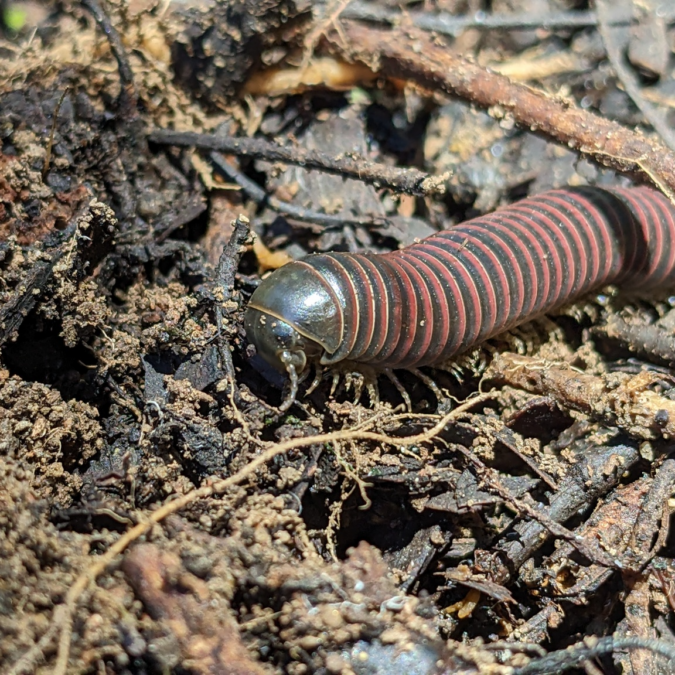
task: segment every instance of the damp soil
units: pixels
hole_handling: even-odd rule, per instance
[[[393,251],[463,220],[555,186],[630,184],[637,176],[621,175],[499,115],[425,86],[376,73],[375,64],[346,63],[324,41],[346,4],[300,0],[185,2],[78,3],[0,3],[5,18],[0,53],[0,672],[130,675],[181,674],[547,673],[573,667],[587,673],[666,673],[674,629],[675,548],[669,525],[675,481],[670,425],[675,421],[675,348],[672,288],[639,298],[611,287],[477,347],[441,368],[396,374],[411,403],[385,375],[348,368],[328,371],[308,396],[309,377],[287,411],[285,377],[267,368],[246,340],[242,312],[262,277],[285,263],[316,251]],[[597,27],[570,21],[554,27],[465,27],[453,37],[436,32],[434,43],[608,119],[655,134],[615,73]],[[675,32],[668,20],[647,9],[625,25],[626,64],[667,125],[671,122]],[[275,158],[271,145],[375,165],[385,181],[403,167],[432,178],[428,192],[404,193],[382,182],[324,171]],[[531,12],[572,16],[590,9],[583,2],[412,2],[399,22],[443,14],[464,17],[483,11],[500,18]],[[257,154],[221,153],[157,142],[156,130],[173,130],[267,142]],[[651,639],[665,648],[592,650],[600,639]],[[566,658],[547,665],[545,654],[573,646]],[[398,13],[392,2],[371,5]]]

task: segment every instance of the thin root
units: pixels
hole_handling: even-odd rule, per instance
[[[397,447],[423,444],[438,436],[450,421],[466,413],[475,405],[493,397],[492,393],[478,395],[469,399],[453,411],[438,420],[434,426],[420,434],[407,437],[392,437],[362,428],[358,430],[345,430],[309,437],[296,438],[268,447],[236,473],[224,479],[203,486],[164,504],[139,523],[126,532],[79,575],[67,593],[63,603],[55,608],[50,625],[40,640],[20,658],[9,672],[14,675],[31,670],[40,656],[57,634],[58,651],[54,673],[62,675],[66,672],[70,653],[73,617],[78,601],[98,576],[131,544],[145,534],[156,524],[198,500],[222,493],[250,477],[255,471],[275,458],[292,450],[324,443],[343,442],[351,440],[366,440],[377,443],[387,443]],[[377,415],[369,422],[374,425]]]

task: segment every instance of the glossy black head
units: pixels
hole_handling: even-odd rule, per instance
[[[245,325],[248,339],[255,347],[260,356],[277,370],[300,374],[310,362],[318,361],[324,353],[334,353],[342,340],[343,318],[337,297],[325,280],[313,267],[301,261],[288,264],[275,272],[263,281],[251,297],[245,318]]]
[[[286,372],[291,364],[297,373],[301,373],[307,367],[308,361],[315,360],[320,357],[323,350],[317,342],[307,339],[288,323],[264,311],[248,306],[245,317],[245,326],[248,339],[256,348],[257,353],[268,363],[278,370]]]

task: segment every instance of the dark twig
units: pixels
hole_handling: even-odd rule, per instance
[[[518,626],[509,636],[506,641],[512,640],[515,642],[520,642],[524,641],[530,644],[548,641],[549,637],[549,627],[558,625],[562,622],[563,618],[562,610],[558,604],[550,600],[545,602],[544,607],[524,623]]]
[[[495,440],[498,441],[530,468],[531,471],[545,482],[552,490],[559,491],[559,486],[553,478],[545,471],[541,468],[535,458],[530,457],[519,449],[518,445],[513,438],[513,432],[505,426],[495,437]]]
[[[22,281],[20,286],[0,308],[0,346],[9,340],[16,338],[19,328],[25,319],[38,302],[53,278],[56,264],[61,260],[67,248],[63,245],[49,252],[47,259],[36,261]]]
[[[660,548],[664,547],[669,528],[669,514],[668,501],[671,497],[675,489],[675,459],[666,459],[658,469],[654,477],[652,485],[642,504],[630,541],[626,549],[626,554],[629,558],[632,570],[636,571],[640,570],[652,560]]]
[[[170,235],[183,226],[196,220],[207,208],[205,201],[201,195],[195,195],[188,199],[183,208],[179,209],[163,229],[156,234],[154,240],[158,245],[167,240]],[[149,236],[152,238],[152,232]]]
[[[564,650],[554,652],[540,659],[535,659],[525,666],[514,670],[512,675],[544,675],[556,673],[574,668],[580,665],[583,661],[618,651],[641,649],[646,649],[651,651],[675,662],[675,644],[665,640],[632,637],[626,638],[616,638],[612,636],[600,638],[589,638],[583,642],[571,646]]]
[[[44,160],[42,172],[42,180],[44,182],[49,171],[50,164],[54,140],[58,117],[62,104],[69,89],[67,86],[62,93],[57,104],[53,114],[52,126]]]
[[[443,194],[445,190],[446,176],[435,177],[413,168],[398,168],[368,161],[353,153],[346,153],[332,158],[317,151],[306,150],[298,147],[284,146],[259,138],[237,138],[191,132],[180,132],[168,130],[157,130],[149,134],[148,139],[157,144],[196,148],[290,164],[356,179],[379,188],[388,188],[398,192],[421,196],[432,194]]]
[[[637,448],[626,445],[611,445],[601,446],[591,445],[581,455],[576,457],[576,462],[571,468],[560,488],[550,500],[550,504],[540,511],[554,522],[564,522],[586,508],[590,508],[597,499],[605,495],[616,486],[624,473],[640,459]],[[497,546],[505,555],[508,566],[513,572],[517,570],[549,539],[546,535],[547,528],[543,523],[532,521],[516,525],[518,540],[506,535]],[[608,467],[613,466],[615,470],[607,471]]]
[[[583,555],[591,561],[609,568],[615,568],[620,567],[620,562],[609,558],[595,541],[587,540],[566,528],[549,515],[539,504],[515,497],[508,488],[504,486],[499,477],[499,473],[486,465],[472,452],[460,445],[451,446],[465,456],[473,465],[485,486],[498,495],[507,504],[521,516],[524,516],[534,521],[544,528],[540,532],[547,531],[554,536],[568,542]],[[502,579],[496,579],[497,583],[502,583]],[[518,561],[521,565],[524,559]]]
[[[231,352],[229,346],[223,338],[226,318],[237,306],[233,302],[235,276],[242,256],[245,250],[245,244],[250,232],[249,219],[240,214],[234,222],[234,228],[228,244],[223,248],[216,271],[216,279],[221,295],[220,302],[216,311],[217,326],[220,337],[218,343],[222,363],[231,385],[233,394],[236,400],[237,395],[236,378]]]
[[[97,0],[80,0],[82,5],[91,13],[96,22],[106,35],[113,55],[117,61],[121,87],[119,99],[120,113],[127,122],[139,118],[137,106],[138,98],[134,82],[133,74],[125,48],[118,32],[112,24],[110,19]]]
[[[563,11],[544,14],[529,13],[493,14],[478,12],[470,16],[457,16],[446,13],[412,12],[405,14],[405,19],[420,29],[453,36],[457,36],[467,29],[496,30],[579,28],[595,26],[599,23],[597,14],[592,11]],[[341,14],[342,18],[388,24],[394,26],[400,24],[404,17],[400,11],[372,3],[354,1]],[[615,10],[607,25],[629,25],[633,19],[631,13]],[[675,20],[675,7],[666,7],[664,19],[667,23]]]
[[[675,338],[670,331],[658,324],[637,324],[629,323],[617,315],[613,315],[608,318],[607,323],[603,326],[593,327],[592,332],[596,335],[602,335],[619,342],[635,353],[645,356],[651,360],[655,359],[660,362],[664,362],[670,366],[675,365]]]
[[[249,235],[250,230],[249,219],[241,214],[234,222],[234,227],[233,232],[228,243],[224,248],[219,260],[217,271],[217,280],[219,285],[222,290],[222,303],[224,304],[232,300],[234,292],[234,285],[235,277],[240,260],[245,250],[246,241]]]
[[[326,39],[330,51],[347,60],[364,63],[384,76],[411,80],[431,91],[438,91],[467,100],[490,111],[494,117],[511,117],[519,125],[575,150],[598,163],[623,173],[640,177],[653,183],[675,201],[675,152],[671,151],[660,141],[579,108],[572,101],[551,96],[492,72],[435,43],[427,34],[415,29],[389,31],[344,21],[339,34],[331,31]]]
[[[347,225],[370,227],[385,225],[385,219],[381,217],[352,218],[318,212],[285,202],[269,194],[254,182],[227,162],[222,155],[216,152],[211,152],[209,157],[217,171],[227,179],[234,182],[257,204],[261,206],[267,206],[281,214],[302,222],[308,222],[328,228],[340,228]]]
[[[596,0],[598,23],[598,29],[604,43],[608,58],[618,78],[623,85],[626,92],[664,142],[671,150],[675,151],[675,132],[670,128],[664,115],[658,108],[644,98],[641,92],[637,77],[625,64],[623,50],[627,44],[627,37],[624,44],[618,44],[617,34],[624,31],[620,27],[618,31],[609,24],[610,16],[615,12],[615,6],[610,7],[608,0]]]

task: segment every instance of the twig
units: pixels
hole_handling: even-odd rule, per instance
[[[245,250],[245,244],[250,232],[249,219],[240,214],[234,222],[234,228],[228,244],[223,248],[216,271],[216,277],[222,296],[216,310],[216,317],[219,336],[218,345],[220,356],[230,384],[232,395],[236,402],[237,392],[235,371],[229,346],[223,339],[226,315],[233,313],[229,306],[233,296],[235,277],[241,258]]]
[[[65,244],[55,249],[46,260],[37,260],[22,280],[19,287],[0,308],[0,347],[9,340],[16,338],[20,326],[35,306],[49,284],[53,279],[55,267],[64,256],[68,239]]]
[[[279,213],[302,222],[308,222],[328,228],[339,227],[346,225],[370,227],[386,224],[386,219],[381,217],[373,217],[353,218],[323,213],[303,208],[281,200],[269,194],[257,184],[228,163],[218,152],[211,152],[209,157],[217,171],[227,179],[233,181],[255,202],[261,206],[268,206]]]
[[[368,161],[353,153],[345,153],[332,158],[317,151],[306,150],[298,147],[283,146],[260,138],[237,138],[191,132],[182,132],[167,130],[155,130],[149,134],[148,139],[157,144],[184,147],[191,147],[301,166],[351,178],[382,188],[388,188],[398,192],[420,196],[445,193],[446,176],[434,177],[417,169],[392,167]]]
[[[640,457],[637,448],[622,444],[598,446],[592,445],[579,455],[560,487],[550,499],[549,505],[542,507],[540,512],[554,522],[564,522],[586,508],[590,508],[597,499],[605,495],[618,484],[623,474],[639,461]],[[546,535],[547,526],[535,520],[516,525],[517,539],[513,539],[510,533],[503,537],[496,547],[505,556],[507,565],[511,572],[518,570],[548,539]],[[499,578],[499,583],[505,583],[507,579]]]
[[[154,239],[155,243],[160,244],[167,240],[170,235],[183,226],[194,221],[203,213],[207,210],[207,204],[201,195],[196,195],[188,199],[188,200],[171,218],[169,222],[165,225],[163,229],[148,234],[148,240]]]
[[[150,514],[149,518],[133,527],[124,534],[104,553],[97,558],[85,571],[81,573],[70,588],[63,603],[55,608],[51,624],[38,643],[33,647],[8,671],[7,675],[22,675],[31,671],[44,650],[50,645],[53,637],[58,633],[58,653],[53,675],[66,675],[70,652],[71,635],[75,606],[82,595],[95,580],[128,546],[146,533],[156,524],[198,500],[222,493],[232,487],[241,483],[261,467],[276,457],[295,449],[339,441],[363,440],[392,445],[397,447],[415,445],[428,442],[440,433],[450,421],[463,415],[473,406],[492,398],[493,394],[481,394],[467,401],[443,417],[430,429],[420,434],[407,437],[392,437],[379,433],[367,431],[367,427],[354,430],[345,430],[303,438],[297,438],[271,446],[232,476],[194,490],[165,504]],[[373,425],[378,419],[376,415],[371,421]]]
[[[649,563],[663,546],[668,535],[670,520],[670,513],[668,502],[675,489],[675,459],[666,459],[658,469],[654,477],[651,488],[644,500],[629,543],[626,549],[626,555],[632,571],[639,571]]]
[[[620,561],[614,560],[608,557],[595,541],[585,539],[571,531],[552,518],[539,504],[531,503],[515,497],[502,483],[499,478],[499,473],[486,465],[472,452],[460,445],[453,445],[452,448],[460,452],[472,463],[487,487],[497,494],[515,511],[522,516],[526,516],[538,523],[554,536],[568,542],[583,555],[591,561],[609,568],[621,568]],[[502,579],[498,579],[498,583],[502,583]]]
[[[350,0],[329,0],[323,8],[322,14],[317,21],[305,37],[304,42],[304,52],[302,61],[299,69],[304,72],[308,67],[314,55],[314,51],[321,37],[330,26],[335,24],[339,16],[350,2]]]
[[[549,600],[543,608],[525,622],[517,627],[509,636],[505,641],[513,640],[516,642],[538,643],[548,641],[549,637],[549,627],[558,625],[562,622],[563,618],[562,610],[559,604]]]
[[[46,151],[42,172],[42,179],[44,183],[49,171],[50,163],[58,117],[60,110],[66,95],[70,88],[67,86],[62,93],[57,104],[53,114],[52,126]]]
[[[121,87],[118,103],[123,117],[128,122],[139,118],[137,105],[138,97],[134,82],[133,74],[124,45],[118,32],[112,24],[110,19],[97,0],[80,0],[81,4],[91,13],[94,19],[105,34],[108,40],[112,54],[117,61]]]
[[[383,76],[410,80],[431,91],[438,91],[467,100],[490,111],[494,117],[511,116],[517,124],[575,150],[598,163],[620,172],[641,177],[653,183],[675,202],[675,154],[660,141],[579,108],[572,101],[553,97],[494,73],[466,59],[435,43],[427,34],[415,29],[389,31],[343,21],[341,34],[347,37],[346,45],[336,32],[329,33],[326,39],[328,50],[344,59],[364,63]]]
[[[618,315],[614,314],[608,318],[606,325],[593,327],[591,332],[596,335],[601,335],[619,342],[633,352],[645,356],[651,361],[664,362],[670,366],[675,365],[675,338],[669,330],[658,324],[637,324],[629,323]]]
[[[383,23],[395,26],[405,19],[418,28],[452,36],[457,36],[467,29],[497,30],[576,28],[590,27],[598,25],[598,17],[594,11],[563,11],[544,14],[528,13],[498,14],[488,14],[484,12],[477,12],[470,16],[457,16],[446,13],[411,12],[405,15],[400,11],[372,3],[354,1],[341,14],[342,18]],[[609,21],[609,26],[628,25],[632,22],[632,14],[616,9]],[[664,19],[667,23],[675,20],[675,7],[666,7]]]
[[[510,429],[505,427],[494,436],[494,441],[502,444],[525,464],[540,478],[553,490],[557,492],[561,488],[558,484],[539,464],[534,458],[529,456],[520,450],[517,443],[511,438]]]
[[[554,652],[540,659],[533,660],[526,666],[514,669],[512,675],[544,675],[557,673],[574,668],[586,660],[621,650],[646,649],[651,651],[675,662],[675,644],[665,640],[630,637],[626,638],[616,638],[612,636],[601,638],[589,638],[566,649]]]
[[[664,142],[671,150],[675,151],[675,133],[669,126],[664,115],[659,109],[644,98],[641,92],[636,75],[627,68],[624,61],[623,49],[626,45],[620,45],[615,39],[618,32],[609,25],[610,16],[614,11],[614,6],[610,9],[607,0],[596,0],[598,23],[598,29],[604,43],[608,58],[618,78],[623,85],[626,92]]]
[[[250,232],[249,219],[245,216],[241,215],[233,222],[234,228],[232,234],[220,257],[217,269],[217,280],[222,290],[223,295],[222,302],[225,304],[232,299],[234,288],[235,277],[241,257],[245,249],[244,247]]]
[[[578,410],[611,426],[616,426],[635,438],[650,439],[675,437],[675,402],[649,389],[654,380],[653,374],[645,372],[626,379],[618,385],[603,378],[579,371],[564,363],[553,363],[504,352],[493,360],[486,374],[486,378],[534,393],[551,396],[564,408]]]
[[[628,543],[637,526],[637,521],[649,495],[654,493],[654,483],[652,477],[642,476],[626,486],[617,486],[606,497],[601,494],[597,506],[586,520],[575,529],[577,533],[585,538],[597,541],[604,550],[621,561],[623,581],[631,586],[631,579],[640,569]],[[559,599],[563,597],[574,602],[583,602],[581,598],[596,597],[600,587],[612,577],[616,571],[601,565],[591,564],[576,568],[571,579],[558,575],[552,580],[547,597]],[[554,570],[569,569],[570,559],[575,557],[572,544],[563,542],[541,560],[541,564],[531,577],[543,580],[554,574]],[[622,474],[624,457],[608,455],[604,447],[607,462],[604,466],[597,464],[595,468],[601,472],[610,469],[613,474]],[[512,544],[504,536],[501,548],[508,551]],[[588,443],[585,454],[593,451],[593,443]],[[516,526],[521,536],[523,530]],[[638,455],[636,448],[633,457]],[[601,428],[599,433],[606,433]]]

